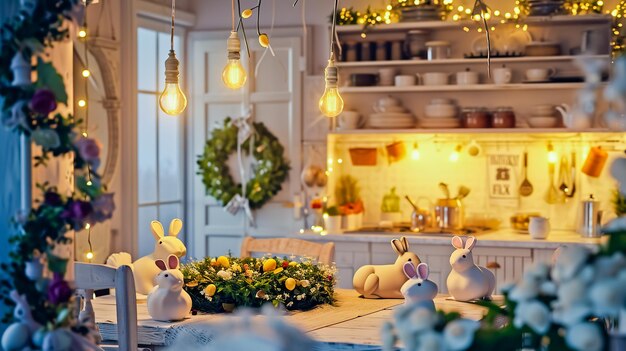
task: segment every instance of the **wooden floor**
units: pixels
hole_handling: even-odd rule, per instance
[[[384,321],[392,319],[393,309],[405,301],[401,299],[383,299],[373,300],[360,298],[354,290],[336,289],[337,302],[335,306],[325,305],[306,312],[290,312],[284,317],[291,323],[298,326],[312,337],[321,342],[320,349],[328,349],[339,350],[343,349],[362,350],[378,349],[380,344],[380,327]],[[197,315],[180,322],[154,322],[148,315],[145,301],[139,301],[138,306],[138,336],[140,345],[148,345],[156,349],[169,345],[179,336],[196,338],[195,342],[200,343],[206,340],[210,340],[222,322],[231,317],[227,314],[209,314]],[[115,307],[114,300],[108,296],[94,300],[95,317],[104,340],[117,340]],[[439,295],[435,300],[436,309],[460,312],[464,317],[477,320],[483,316],[486,310],[476,305],[450,300],[447,295]]]

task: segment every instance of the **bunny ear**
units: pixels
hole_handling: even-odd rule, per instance
[[[179,261],[178,257],[174,255],[170,255],[169,257],[168,255],[168,261],[169,269],[177,269],[178,265],[179,265]]]
[[[406,252],[403,247],[402,243],[397,239],[393,239],[391,242],[392,247],[397,254],[401,256],[403,254]]]
[[[155,240],[159,241],[160,239],[164,237],[164,230],[162,224],[158,221],[155,220],[151,221],[151,227],[152,233],[155,239]]]
[[[408,241],[406,237],[401,237],[401,243],[405,252],[408,252],[409,250],[409,246]]]
[[[463,249],[463,242],[462,238],[458,236],[454,236],[452,239],[452,245],[457,249]]]
[[[404,273],[409,279],[418,278],[417,272],[416,272],[415,268],[411,262],[406,262],[403,266],[403,271]]]
[[[465,249],[472,250],[475,245],[477,241],[476,241],[475,237],[471,236],[467,239],[467,240],[465,244]]]
[[[20,298],[20,296],[16,290],[12,290],[10,293],[10,298],[17,304],[19,304]]]
[[[183,225],[182,220],[176,218],[171,221],[168,234],[171,236],[178,236],[181,230]]]
[[[160,259],[159,259],[155,261],[156,266],[162,271],[168,270],[167,269],[166,265],[164,261]]]
[[[418,276],[420,279],[427,280],[429,275],[429,269],[427,264],[425,263],[420,263],[417,267],[417,272]]]

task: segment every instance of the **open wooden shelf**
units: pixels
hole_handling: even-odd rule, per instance
[[[469,92],[478,91],[503,91],[526,90],[542,90],[565,89],[580,89],[584,87],[584,83],[514,83],[501,85],[489,84],[463,85],[440,85],[426,86],[422,85],[408,86],[379,86],[357,87],[349,86],[340,88],[340,94],[365,93],[397,93],[420,92],[458,92],[465,91]]]
[[[453,21],[447,20],[445,21],[430,21],[408,22],[403,22],[388,24],[384,24],[368,27],[367,32],[371,33],[395,31],[405,31],[413,29],[461,28],[464,26],[472,26],[477,25],[477,22],[471,21]],[[613,18],[609,15],[595,14],[589,15],[581,15],[575,16],[567,15],[545,16],[529,16],[524,19],[524,23],[539,25],[579,24],[603,23],[610,22]],[[363,31],[363,25],[344,25],[335,27],[338,33],[359,33]],[[488,24],[494,25],[501,23],[496,20],[491,20]]]
[[[341,68],[381,67],[398,66],[411,66],[434,65],[443,65],[458,64],[462,65],[473,64],[479,64],[483,65],[487,63],[487,58],[451,58],[453,59],[429,60],[399,60],[377,61],[338,62],[336,65]],[[532,56],[510,57],[499,57],[491,59],[492,63],[515,63],[538,62],[556,62],[571,61],[584,56],[564,55],[557,56]],[[597,59],[610,60],[610,56],[608,54],[604,55],[589,55],[583,57]]]

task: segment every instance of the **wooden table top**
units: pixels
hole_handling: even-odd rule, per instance
[[[367,350],[367,346],[380,345],[380,328],[384,321],[392,319],[393,309],[405,301],[401,299],[364,299],[359,297],[357,291],[345,289],[336,289],[336,302],[335,306],[326,305],[320,306],[309,311],[300,311],[288,312],[285,318],[322,343],[346,346],[363,346]],[[187,336],[195,332],[205,340],[212,340],[211,331],[215,332],[221,323],[232,316],[228,314],[199,314],[178,322],[160,322],[152,320],[148,314],[145,301],[138,301],[138,338],[140,345],[163,346],[170,345],[175,338],[183,333]],[[104,340],[117,341],[115,301],[113,297],[107,296],[94,299],[93,303],[97,323]],[[459,312],[463,317],[478,320],[487,312],[485,308],[472,304],[450,300],[447,295],[438,295],[434,301],[438,310]],[[359,347],[348,347],[353,350]]]

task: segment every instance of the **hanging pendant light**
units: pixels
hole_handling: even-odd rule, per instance
[[[231,31],[227,43],[228,61],[222,73],[222,79],[227,88],[234,90],[239,89],[245,84],[247,76],[246,77],[246,72],[240,60],[240,51],[241,43],[238,34],[238,28],[235,27],[235,0],[231,0],[232,9],[231,10]],[[241,18],[249,18],[252,13],[252,9],[246,9],[241,14],[239,25],[241,25]],[[245,31],[244,33],[244,40],[245,38]]]
[[[319,101],[319,107],[321,112],[327,117],[337,117],[343,110],[344,104],[338,90],[338,69],[335,65],[335,55],[334,50],[336,33],[336,29],[335,29],[338,0],[335,0],[334,5],[334,9],[332,19],[332,23],[330,47],[330,55],[327,66],[325,69],[325,90]]]
[[[165,87],[159,98],[159,104],[162,111],[169,115],[175,116],[181,114],[185,109],[187,104],[187,100],[179,85],[179,62],[176,56],[173,45],[174,41],[174,31],[175,9],[175,0],[172,0],[171,34],[171,47],[166,61],[165,62]]]

